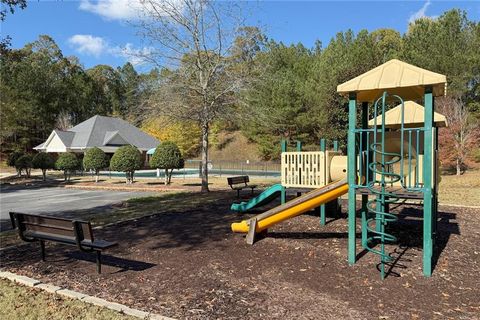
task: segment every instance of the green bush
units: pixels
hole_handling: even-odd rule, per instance
[[[41,152],[41,153],[36,154],[33,158],[32,163],[33,168],[40,169],[42,170],[43,181],[47,180],[46,179],[46,170],[51,169],[53,169],[55,165],[55,162],[53,158],[50,154]]]
[[[141,154],[135,146],[129,145],[120,147],[116,152],[115,152],[110,161],[110,166],[111,170],[125,172],[126,176],[126,183],[129,184],[133,182],[134,176],[134,172],[142,167],[142,159]]]
[[[21,176],[22,170],[25,170],[26,177],[30,177],[30,173],[32,166],[32,156],[27,154],[20,156],[15,162],[15,167]]]
[[[15,167],[16,169],[15,163],[17,160],[19,158],[24,155],[24,153],[19,151],[12,151],[8,156],[7,161],[7,165],[11,167]],[[20,175],[20,173],[17,168],[17,175]]]
[[[169,141],[165,141],[160,144],[156,149],[149,162],[151,168],[165,169],[165,185],[170,184],[172,175],[173,169],[179,169],[184,167],[184,160],[182,155],[178,147],[175,143]]]
[[[70,181],[70,179],[72,171],[76,170],[80,168],[80,162],[77,157],[74,153],[61,153],[55,163],[55,168],[59,170],[63,170],[64,172],[64,177],[65,181]]]
[[[99,172],[100,170],[109,166],[108,158],[104,151],[97,147],[95,147],[86,151],[84,155],[83,162],[83,166],[85,170],[93,170],[95,173],[95,182],[98,182]]]

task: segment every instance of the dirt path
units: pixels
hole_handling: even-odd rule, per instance
[[[346,219],[340,218],[320,228],[318,216],[306,214],[271,229],[268,236],[252,246],[246,245],[242,236],[230,233],[229,224],[243,217],[229,212],[229,206],[233,198],[231,193],[218,193],[218,200],[178,212],[171,212],[109,227],[98,232],[98,237],[121,242],[120,246],[109,252],[105,259],[104,274],[96,275],[93,257],[76,252],[72,247],[48,246],[47,264],[39,262],[39,248],[29,244],[2,252],[0,266],[10,271],[30,276],[145,310],[183,319],[261,319],[480,319],[480,210],[442,207],[439,215],[438,262],[431,278],[422,277],[421,222],[418,209],[410,208],[400,211],[400,221],[391,226],[391,231],[402,239],[399,245],[389,247],[399,258],[388,278],[382,281],[376,267],[379,258],[370,253],[362,256],[356,265],[350,267],[346,261],[347,251]]]

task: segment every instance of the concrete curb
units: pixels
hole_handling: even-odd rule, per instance
[[[175,319],[151,313],[128,307],[128,306],[114,302],[112,302],[96,297],[88,295],[75,291],[49,284],[43,283],[42,282],[25,276],[17,275],[13,273],[4,271],[0,271],[0,278],[9,280],[15,283],[42,290],[51,294],[57,294],[67,298],[74,299],[97,306],[107,308],[111,310],[142,319],[149,320],[175,320]]]

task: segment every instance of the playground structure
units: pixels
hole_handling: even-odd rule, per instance
[[[232,224],[232,231],[247,233],[247,243],[253,244],[256,234],[266,231],[270,226],[316,208],[320,208],[321,224],[325,224],[325,204],[348,192],[348,262],[353,265],[357,258],[356,220],[357,216],[357,195],[361,197],[361,248],[380,256],[379,270],[383,279],[386,274],[386,267],[393,259],[384,246],[397,241],[396,237],[387,232],[387,224],[397,220],[397,216],[390,212],[390,205],[397,204],[404,199],[414,199],[423,206],[423,274],[431,277],[433,252],[436,234],[438,201],[437,196],[439,178],[438,171],[438,128],[446,125],[445,117],[434,112],[434,98],[446,94],[446,77],[394,59],[338,86],[336,91],[348,98],[348,131],[347,156],[341,154],[336,143],[332,151],[326,149],[324,139],[320,144],[320,151],[301,152],[301,143],[297,143],[297,152],[286,152],[286,142],[282,142],[282,177],[280,191],[282,198],[282,205],[249,219]],[[301,188],[314,190],[285,203],[286,188]],[[361,123],[357,124],[357,107],[360,103]]]

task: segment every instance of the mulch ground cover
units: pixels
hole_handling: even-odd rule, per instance
[[[422,229],[421,212],[417,206],[394,208],[399,214],[399,221],[389,225],[389,231],[399,237],[399,244],[387,246],[395,260],[388,277],[381,281],[377,267],[379,257],[371,253],[363,254],[359,248],[359,261],[351,267],[347,262],[347,222],[344,215],[329,218],[329,223],[323,227],[319,225],[319,217],[312,212],[287,221],[270,229],[268,235],[251,246],[246,244],[242,235],[230,233],[230,223],[253,215],[231,213],[229,208],[234,196],[232,192],[216,192],[215,200],[169,212],[108,226],[95,232],[98,238],[119,242],[119,246],[105,253],[102,275],[95,274],[94,256],[78,252],[72,247],[47,244],[47,262],[41,262],[38,244],[25,244],[0,252],[0,268],[141,309],[180,319],[439,319],[480,319],[480,210],[444,207],[440,207],[435,268],[431,279],[422,276]],[[185,195],[184,201],[189,202],[189,195]]]

